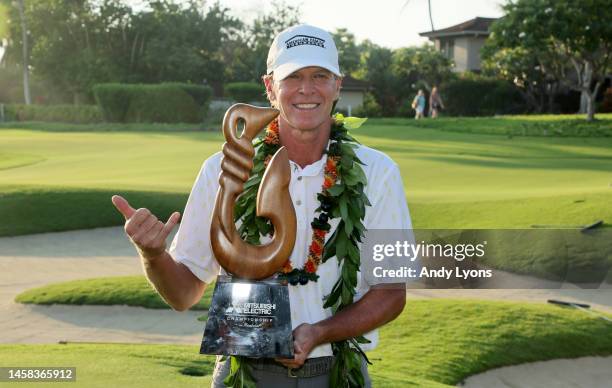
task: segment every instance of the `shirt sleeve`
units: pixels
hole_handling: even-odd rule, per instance
[[[367,229],[404,229],[402,230],[412,229],[412,224],[405,196],[402,180],[398,166],[394,162],[387,170],[378,182],[373,182],[373,190],[372,197],[369,199],[372,206],[366,209],[365,225]]]
[[[419,263],[404,263],[403,259],[393,258],[388,258],[380,262],[375,262],[369,254],[373,244],[387,244],[399,241],[407,241],[413,244],[415,239],[412,229],[412,223],[405,195],[401,174],[397,165],[392,163],[381,176],[381,178],[372,183],[371,196],[370,201],[372,206],[366,210],[366,216],[364,225],[366,229],[364,241],[362,245],[361,284],[367,289],[373,285],[385,283],[405,283],[406,279],[400,278],[376,277],[372,275],[374,267],[381,265],[385,268],[399,268],[405,264],[414,266]]]
[[[177,261],[187,266],[196,277],[206,283],[211,283],[219,273],[220,267],[213,254],[210,242],[210,228],[216,195],[219,186],[218,179],[220,158],[220,154],[215,154],[205,161],[195,182],[186,205],[178,231],[171,244],[169,251],[170,255]]]

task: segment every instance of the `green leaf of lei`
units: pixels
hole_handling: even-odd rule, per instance
[[[364,191],[367,180],[362,167],[363,163],[356,155],[354,150],[358,147],[358,142],[346,131],[359,128],[367,119],[343,116],[337,113],[330,137],[332,141],[327,155],[342,157],[337,165],[339,181],[322,194],[331,196],[332,209],[329,213],[334,217],[341,217],[337,228],[325,244],[322,259],[323,263],[335,255],[340,269],[340,275],[333,287],[331,292],[324,300],[324,308],[331,308],[334,314],[353,303],[360,261],[358,245],[365,229],[362,222],[365,216],[365,209],[370,203]],[[275,153],[279,147],[262,143],[263,136],[254,142],[257,147],[253,170],[235,207],[235,221],[243,220],[239,231],[242,237],[251,243],[259,243],[260,235],[268,235],[271,231],[269,223],[257,219],[255,213],[255,202],[258,189],[265,170],[263,162],[267,156]],[[361,370],[361,356],[369,362],[358,344],[367,341],[363,336],[331,344],[336,357],[330,376],[330,386],[355,388],[363,386],[364,380]],[[255,388],[255,383],[248,364],[243,357],[232,356],[230,374],[223,382],[230,387]]]

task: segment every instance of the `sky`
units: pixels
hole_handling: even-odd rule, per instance
[[[342,0],[285,0],[286,4],[299,6],[303,21],[331,31],[342,27],[346,28],[356,36],[358,42],[368,39],[379,45],[391,48],[420,45],[428,40],[420,37],[419,32],[431,31],[427,0],[380,0],[376,1]],[[439,29],[448,27],[476,17],[500,17],[502,13],[500,5],[508,0],[431,0],[434,28]],[[267,13],[272,10],[271,2],[262,0],[220,0],[221,4],[232,10],[232,14],[244,21],[249,21],[263,12]]]

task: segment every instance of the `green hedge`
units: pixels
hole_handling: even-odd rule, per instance
[[[176,83],[148,84],[99,84],[94,86],[93,91],[105,119],[111,122],[141,122],[174,123],[182,122],[189,123],[202,122],[207,110],[212,94],[212,89],[206,86]]]
[[[365,93],[362,105],[353,110],[353,115],[359,117],[366,117],[370,118],[377,117],[382,117],[382,108],[377,102],[375,98],[371,92]]]
[[[225,93],[237,102],[247,103],[257,101],[265,101],[266,99],[264,86],[262,84],[251,82],[237,82],[233,83],[229,83],[225,85]]]
[[[525,113],[526,107],[524,100],[521,95],[519,90],[513,85],[504,81],[480,77],[472,77],[450,81],[441,89],[441,93],[445,107],[444,114],[454,116],[487,116],[503,114],[512,114]]]
[[[99,123],[103,121],[102,113],[97,105],[35,105],[9,104],[5,106],[5,121],[36,121],[53,122],[76,123],[80,124],[93,123]]]

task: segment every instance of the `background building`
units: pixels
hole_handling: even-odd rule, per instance
[[[470,71],[479,72],[481,68],[480,50],[489,35],[489,27],[497,18],[491,18],[477,17],[468,21],[443,29],[420,33],[419,35],[428,38],[434,42],[436,48],[442,52],[450,59],[454,61],[455,65],[453,70],[457,72]]]

